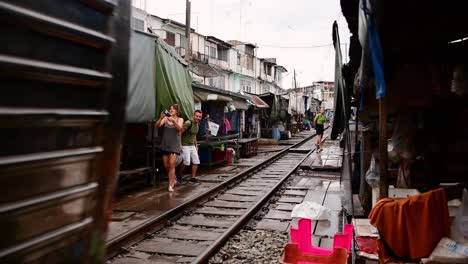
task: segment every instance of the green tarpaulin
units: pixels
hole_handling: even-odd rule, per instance
[[[335,21],[333,25],[333,41],[335,49],[335,82],[334,115],[331,134],[331,139],[334,140],[343,132],[346,123],[349,118],[350,108],[350,96],[344,81],[343,76],[342,70],[343,64],[342,60],[341,47],[337,22]]]
[[[155,84],[156,96],[156,118],[159,118],[159,113],[165,109],[168,109],[171,104],[178,104],[180,116],[187,120],[192,116],[194,109],[194,99],[192,89],[192,79],[187,68],[184,64],[179,55],[174,52],[165,42],[158,38],[156,41],[156,54],[155,58],[156,62],[156,80]]]

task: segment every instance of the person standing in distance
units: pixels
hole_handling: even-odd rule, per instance
[[[180,153],[181,149],[181,135],[183,131],[183,119],[178,116],[179,112],[179,108],[177,104],[174,104],[170,106],[168,114],[162,112],[159,119],[155,124],[157,128],[163,126],[163,133],[161,141],[160,149],[162,153],[162,157],[164,166],[168,174],[169,182],[168,191],[173,192],[176,181],[175,170],[176,163],[177,157]]]
[[[192,163],[191,177],[188,181],[195,184],[200,182],[196,178],[197,169],[200,162],[198,153],[197,140],[196,138],[199,130],[199,123],[202,118],[202,113],[200,110],[196,110],[193,115],[192,119],[185,121],[183,125],[182,146],[183,150],[182,151],[183,163],[181,166],[179,175],[183,175],[182,174],[186,166],[188,166]]]
[[[315,116],[314,120],[315,128],[317,136],[317,141],[316,145],[317,149],[320,149],[321,143],[323,137],[324,129],[324,124],[326,120],[325,116],[324,115],[324,109],[322,108],[319,113]]]

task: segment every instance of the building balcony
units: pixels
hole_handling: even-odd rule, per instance
[[[199,62],[208,64],[209,60],[209,56],[204,54],[202,54],[199,52],[192,52],[192,60],[198,61]]]

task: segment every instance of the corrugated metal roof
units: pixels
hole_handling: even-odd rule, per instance
[[[256,107],[261,108],[270,108],[270,106],[264,101],[259,97],[257,95],[249,94],[245,94],[249,96]]]

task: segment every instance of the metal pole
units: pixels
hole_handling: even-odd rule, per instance
[[[388,197],[388,180],[387,173],[388,175],[387,162],[388,157],[387,146],[387,109],[385,97],[379,99],[379,158],[380,156],[379,164],[380,182],[379,197],[380,199]]]
[[[185,49],[186,47],[185,53],[186,51],[185,58],[188,63],[189,62],[191,57],[190,42],[190,32],[191,12],[191,4],[190,0],[186,0],[186,27],[185,29],[186,45]]]

